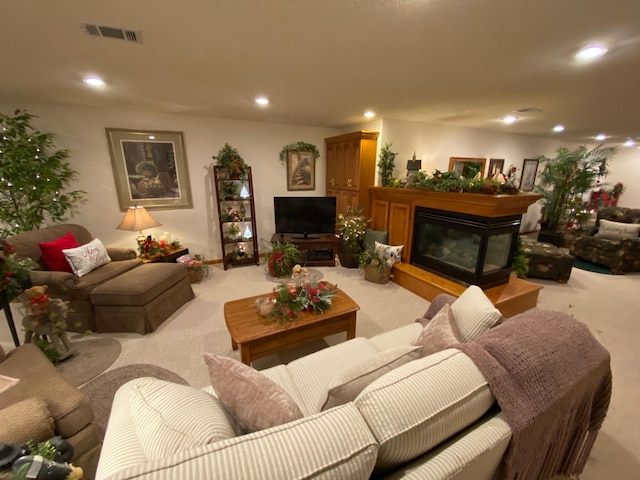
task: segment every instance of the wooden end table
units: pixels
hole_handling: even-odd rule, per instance
[[[240,349],[242,362],[248,365],[254,360],[314,340],[318,340],[333,334],[343,332],[347,332],[347,339],[355,338],[356,318],[356,313],[359,307],[348,295],[338,288],[332,298],[332,304],[328,310],[321,314],[310,312],[306,312],[298,318],[280,325],[275,321],[268,320],[259,314],[255,303],[256,299],[270,295],[266,294],[228,302],[224,306],[224,315],[227,328],[231,336],[232,348],[235,350]]]

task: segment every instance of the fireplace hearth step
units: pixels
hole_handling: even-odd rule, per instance
[[[467,287],[407,263],[394,264],[393,271],[393,281],[399,285],[429,301],[433,300],[438,294],[445,293],[458,297]],[[544,287],[511,275],[508,283],[483,290],[486,295],[505,317],[510,317],[536,306],[539,292]]]

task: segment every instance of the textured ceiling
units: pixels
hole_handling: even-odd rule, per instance
[[[440,123],[587,142],[602,131],[616,142],[640,138],[640,93],[640,0],[273,0],[93,0],[3,0],[0,12],[0,40],[2,47],[0,103],[78,105],[200,115],[340,128],[364,122],[363,112],[370,108],[381,118]],[[89,23],[142,31],[142,44],[84,35],[80,25]],[[595,62],[581,65],[572,56],[581,46],[597,42],[608,44],[610,54]],[[82,76],[98,73],[108,84],[101,92],[87,89],[81,82]],[[517,114],[521,120],[508,127],[497,119],[525,107],[542,110]],[[257,107],[252,100],[259,95],[267,95],[272,103],[266,108]],[[557,122],[567,126],[563,134],[550,132]]]

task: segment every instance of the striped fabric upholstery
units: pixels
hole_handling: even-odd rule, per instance
[[[292,378],[288,368],[286,365],[279,365],[263,370],[259,370],[262,374],[278,386],[284,391],[289,394],[296,404],[300,405],[304,403],[301,395],[294,380]],[[304,415],[309,415],[306,413],[302,410]]]
[[[289,363],[287,367],[295,384],[297,385],[300,396],[299,406],[305,416],[318,412],[321,398],[325,397],[330,381],[345,367],[361,362],[380,352],[368,339],[358,337],[346,342],[318,351]]]
[[[512,435],[512,431],[505,419],[503,413],[495,415],[487,415],[487,418],[475,424],[441,446],[429,452],[410,464],[403,466],[385,478],[389,480],[401,479],[406,480],[493,480],[503,457]]]
[[[203,445],[234,437],[236,433],[233,420],[227,413],[219,399],[196,388],[148,377],[134,380],[134,385],[129,398],[129,406],[135,430],[147,459],[158,459],[195,446]]]
[[[461,340],[464,343],[472,341],[488,330],[502,321],[502,315],[498,309],[492,303],[478,286],[472,285],[467,288],[456,301],[451,304],[451,308],[458,326]]]
[[[157,461],[127,468],[108,476],[97,476],[99,480],[111,480],[136,478],[154,480],[197,479],[269,480],[278,479],[368,479],[375,465],[378,446],[367,426],[352,403],[328,411],[265,430],[181,452]]]
[[[423,325],[416,322],[412,322],[404,326],[382,333],[370,338],[371,343],[377,347],[381,352],[398,346],[407,345],[411,345],[414,340],[416,340],[422,331]]]
[[[469,357],[456,349],[449,349],[406,364],[386,374],[367,387],[354,402],[380,444],[380,450],[376,468],[376,472],[383,472],[417,457],[477,420],[491,407],[495,400],[484,377]]]

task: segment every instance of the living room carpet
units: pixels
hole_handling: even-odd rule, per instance
[[[153,377],[175,383],[184,385],[188,385],[188,382],[178,375],[164,368],[149,364],[133,364],[117,368],[98,376],[80,387],[79,389],[87,398],[93,408],[95,418],[94,421],[102,437],[104,437],[110,414],[112,404],[115,393],[122,385],[133,379],[143,377]]]
[[[102,337],[96,338],[84,339],[80,341],[75,341],[71,338],[73,348],[77,349],[77,353],[62,361],[57,368],[66,379],[74,386],[79,386],[87,382],[109,368],[117,359],[122,351],[122,345],[118,340],[113,338]]]
[[[608,268],[604,266],[596,264],[580,259],[574,259],[573,266],[574,267],[579,269],[602,274],[614,275],[614,273]]]

